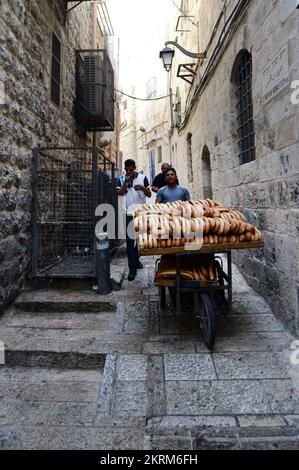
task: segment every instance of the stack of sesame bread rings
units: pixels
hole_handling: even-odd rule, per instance
[[[179,247],[199,247],[203,245],[219,244],[227,243],[232,244],[245,242],[258,241],[262,240],[261,232],[254,226],[247,222],[243,214],[237,210],[232,210],[217,201],[209,199],[195,201],[191,200],[185,202],[181,201],[163,204],[158,203],[152,204],[143,204],[134,214],[134,227],[137,234],[137,238],[139,250],[148,249]]]

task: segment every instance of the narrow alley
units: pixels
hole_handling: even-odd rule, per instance
[[[198,322],[185,305],[181,316],[177,316],[168,303],[166,310],[160,313],[157,290],[153,283],[154,258],[147,258],[133,285],[125,280],[123,288],[105,297],[88,291],[49,289],[23,293],[13,307],[0,320],[1,333],[7,347],[8,364],[0,370],[1,423],[0,434],[1,447],[7,449],[87,449],[142,450],[261,449],[297,449],[299,444],[299,373],[290,361],[292,339],[284,331],[265,301],[248,286],[238,270],[234,265],[234,314],[217,313],[217,338],[214,352],[208,351],[201,338]],[[126,269],[126,258],[117,258],[118,270]]]
[[[201,451],[299,450],[299,24],[299,0],[0,0],[0,450],[49,450],[114,452],[147,451],[209,454]]]

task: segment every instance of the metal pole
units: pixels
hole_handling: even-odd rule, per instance
[[[180,257],[177,253],[176,255],[176,311],[180,316],[181,310],[181,294],[180,287],[181,289],[180,282],[180,270],[181,262]]]
[[[170,98],[170,112],[171,124],[171,128],[175,127],[174,126],[173,108],[173,98],[172,89],[170,86],[169,90]]]
[[[38,176],[39,154],[39,149],[34,147],[33,151],[33,155],[32,182],[32,275],[34,278],[37,274],[38,264]]]
[[[93,199],[93,203],[94,225],[94,230],[96,227],[97,221],[96,214],[95,216],[97,206],[99,203],[99,185],[98,162],[98,154],[96,146],[96,134],[97,133],[93,132],[93,136],[92,159],[92,177]],[[98,258],[97,243],[97,238],[95,233],[94,238],[94,268],[97,279],[99,279],[99,272],[101,268],[101,265]]]
[[[107,294],[111,293],[112,289],[110,277],[110,246],[108,236],[106,232],[96,234],[96,248],[97,270],[97,283],[98,287],[97,292],[99,294]]]
[[[227,259],[228,277],[228,297],[229,309],[229,313],[232,314],[232,266],[231,251],[228,251],[227,254]]]

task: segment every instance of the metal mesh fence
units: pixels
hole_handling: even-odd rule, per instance
[[[34,165],[33,191],[34,195],[33,214],[33,276],[68,277],[95,277],[95,207],[102,202],[111,202],[113,181],[103,170],[107,171],[107,166],[114,166],[108,161],[103,161],[103,157],[94,149],[50,149],[42,150],[34,149]]]

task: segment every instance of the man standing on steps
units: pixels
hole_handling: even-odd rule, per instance
[[[136,171],[136,165],[134,160],[130,159],[125,161],[125,173],[118,179],[117,190],[117,196],[124,196],[126,201],[126,234],[127,252],[129,271],[128,280],[132,281],[136,278],[137,269],[142,269],[143,267],[139,259],[136,238],[134,236],[133,230],[130,230],[129,225],[133,219],[134,206],[146,203],[146,197],[150,198],[151,196],[150,186],[147,177]]]

